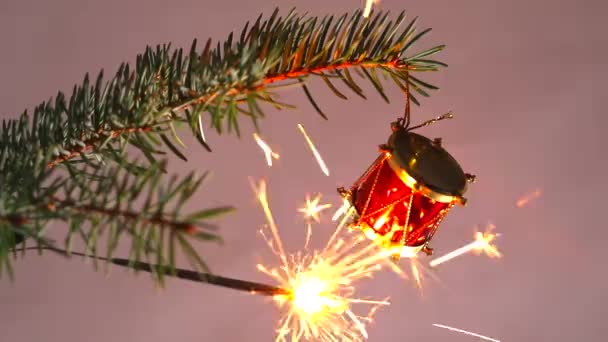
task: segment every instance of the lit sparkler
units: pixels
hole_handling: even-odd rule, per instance
[[[263,140],[261,138],[257,133],[253,133],[253,137],[256,142],[264,152],[265,156],[268,166],[272,166],[272,159],[276,159],[278,160],[280,156],[271,149],[267,143]]]
[[[306,132],[301,124],[298,124],[298,127],[301,132],[305,138],[309,147],[311,150],[321,169],[323,173],[327,176],[329,176],[329,170],[317,149],[316,148],[311,139]]]
[[[491,232],[496,226],[490,225],[486,231],[487,232],[476,232],[474,241],[445,255],[435,259],[430,262],[430,266],[433,267],[437,266],[450,260],[469,252],[484,253],[490,257],[500,258],[501,255],[496,246],[491,243],[500,235],[491,233]]]
[[[493,342],[500,342],[499,340],[486,336],[472,332],[461,329],[456,328],[440,324],[433,324],[433,326],[461,333],[471,336],[477,337],[481,339]]]
[[[516,207],[518,208],[522,208],[527,205],[527,204],[533,200],[538,198],[541,194],[541,190],[538,188],[534,190],[534,191],[523,196],[516,201]]]
[[[380,0],[366,0],[363,15],[365,18],[369,17],[370,13],[371,13],[372,7],[373,4],[378,2]]]
[[[381,268],[380,263],[388,258],[387,251],[374,244],[364,244],[365,238],[358,234],[348,239],[340,237],[339,233],[346,223],[346,214],[324,249],[307,254],[298,253],[287,255],[282,243],[268,203],[265,181],[261,181],[255,188],[258,200],[265,214],[272,238],[264,237],[270,248],[281,261],[281,266],[274,268],[258,265],[258,270],[270,276],[290,293],[273,296],[280,308],[288,307],[285,315],[280,321],[276,342],[297,341],[302,339],[329,342],[341,341],[352,342],[361,341],[368,336],[364,324],[371,322],[373,314],[379,306],[390,304],[385,300],[368,300],[354,298],[355,289],[354,284],[358,281],[370,277]],[[353,304],[366,304],[371,307],[367,316],[359,316],[350,309]]]

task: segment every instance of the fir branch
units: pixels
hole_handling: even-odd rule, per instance
[[[48,181],[51,185],[29,193],[22,191],[8,196],[7,190],[2,192],[5,209],[0,211],[0,259],[10,271],[8,251],[16,245],[28,241],[17,237],[42,237],[45,226],[54,221],[63,221],[70,227],[65,240],[66,250],[70,250],[76,238],[80,238],[89,254],[97,257],[101,239],[105,239],[105,255],[110,258],[118,246],[119,241],[125,240],[125,235],[131,238],[131,257],[134,262],[150,257],[154,263],[170,268],[175,267],[176,253],[183,252],[197,270],[207,270],[207,266],[185,237],[193,237],[204,240],[221,241],[214,228],[207,220],[231,211],[232,207],[221,207],[201,210],[187,215],[182,214],[182,207],[200,187],[205,177],[191,174],[179,179],[174,175],[166,185],[161,184],[163,163],[151,166],[145,173],[134,176],[117,166],[111,167],[90,166],[76,170],[67,177],[57,177]],[[48,243],[39,240],[38,247],[48,247]]]
[[[446,64],[428,58],[444,49],[442,45],[419,52],[412,52],[416,44],[430,29],[416,32],[415,19],[402,28],[405,17],[404,11],[394,20],[389,20],[389,13],[383,11],[364,19],[360,10],[340,16],[311,17],[290,12],[280,17],[277,9],[268,19],[247,23],[239,35],[231,33],[224,42],[213,44],[209,39],[200,51],[195,40],[189,51],[164,45],[146,49],[132,64],[123,63],[109,80],[105,82],[103,70],[93,81],[87,74],[82,84],[75,86],[70,95],[61,93],[14,120],[4,120],[0,133],[0,272],[3,264],[10,271],[9,252],[14,244],[31,239],[41,247],[48,243],[43,237],[46,225],[53,220],[64,220],[70,227],[66,242],[69,247],[74,236],[80,236],[89,253],[97,253],[99,235],[105,232],[108,236],[107,253],[109,258],[124,234],[131,236],[131,259],[137,261],[144,257],[156,257],[154,263],[171,267],[174,263],[176,248],[180,248],[197,268],[205,268],[204,262],[185,237],[191,230],[189,224],[200,226],[210,214],[224,210],[203,211],[183,218],[179,210],[200,184],[196,177],[171,178],[167,187],[161,186],[165,167],[158,157],[170,152],[185,160],[178,128],[185,125],[206,149],[210,150],[202,134],[201,121],[218,131],[240,134],[239,117],[249,117],[257,129],[259,119],[264,117],[263,104],[280,109],[293,107],[278,101],[276,91],[287,85],[299,84],[318,113],[326,118],[306,83],[311,77],[320,77],[337,97],[347,99],[334,82],[338,81],[365,99],[360,80],[353,77],[350,71],[355,71],[388,102],[379,72],[402,89],[409,87],[424,97],[436,87],[410,74],[437,70]],[[129,161],[126,152],[129,145],[141,151],[149,165]],[[204,229],[195,234],[198,239],[216,239],[217,235]],[[144,202],[142,208],[133,208],[133,202],[139,199]],[[420,102],[411,94],[413,103]]]
[[[334,93],[338,90],[331,80],[340,80],[357,94],[364,97],[361,88],[347,70],[363,70],[363,74],[386,100],[376,70],[388,75],[401,87],[407,82],[418,93],[425,96],[436,87],[418,79],[408,77],[409,73],[436,70],[446,64],[427,58],[444,48],[439,46],[411,55],[410,51],[416,41],[430,31],[426,29],[415,36],[415,19],[403,29],[399,29],[405,18],[404,11],[393,21],[388,20],[388,12],[376,14],[364,19],[359,9],[351,15],[318,17],[299,16],[293,11],[281,18],[276,10],[269,19],[262,21],[260,16],[251,26],[248,22],[237,40],[231,33],[226,41],[213,47],[209,39],[202,51],[198,51],[196,39],[188,53],[182,49],[172,50],[169,44],[147,49],[137,57],[134,68],[125,62],[108,82],[103,81],[103,71],[92,84],[87,74],[82,85],[76,86],[69,97],[60,92],[55,98],[36,107],[31,121],[26,111],[20,119],[4,123],[2,145],[14,145],[10,138],[18,135],[22,137],[19,142],[51,152],[54,156],[48,166],[53,166],[86,154],[93,154],[101,158],[110,158],[127,143],[140,149],[152,163],[163,145],[180,157],[185,158],[177,146],[181,144],[174,125],[187,125],[202,144],[206,144],[199,132],[199,115],[209,113],[211,126],[222,134],[226,123],[229,131],[239,132],[237,115],[241,114],[250,117],[257,126],[257,119],[265,117],[258,103],[267,103],[280,108],[285,108],[275,97],[273,84],[288,80],[306,80],[309,76],[322,77]],[[315,108],[321,112],[308,91],[308,96]],[[173,140],[163,133],[168,131],[172,133]]]

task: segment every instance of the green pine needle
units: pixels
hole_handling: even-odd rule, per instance
[[[124,239],[131,239],[130,257],[133,263],[145,259],[162,267],[175,268],[176,253],[182,252],[197,269],[206,270],[205,262],[191,244],[193,240],[220,240],[206,220],[231,211],[229,207],[213,208],[183,216],[181,209],[198,189],[202,179],[192,175],[182,177],[168,176],[163,157],[169,152],[187,162],[184,144],[176,127],[186,125],[201,145],[211,151],[205,140],[201,123],[212,126],[220,135],[225,132],[240,135],[241,117],[247,117],[259,130],[260,120],[266,117],[263,107],[269,105],[281,110],[294,107],[277,101],[275,93],[286,86],[299,85],[315,110],[324,118],[328,118],[306,83],[310,77],[320,77],[337,98],[347,99],[338,83],[364,99],[361,82],[369,82],[382,98],[388,102],[384,81],[388,79],[405,91],[407,83],[415,93],[426,96],[438,88],[410,74],[425,71],[434,71],[447,65],[429,58],[444,49],[443,45],[414,53],[415,44],[431,29],[416,32],[415,19],[404,26],[405,11],[392,21],[388,12],[380,12],[364,19],[361,10],[339,16],[312,17],[298,14],[293,10],[282,17],[276,9],[268,19],[258,18],[237,34],[230,33],[225,41],[214,43],[209,39],[200,50],[195,39],[189,50],[173,49],[170,44],[150,47],[137,57],[134,64],[123,63],[109,80],[103,71],[93,78],[88,75],[68,94],[60,93],[14,120],[3,120],[0,132],[0,274],[12,274],[10,253],[19,244],[32,242],[45,247],[45,228],[50,221],[64,221],[69,228],[64,241],[68,250],[75,241],[81,240],[89,254],[95,255],[103,249],[109,258]],[[128,145],[138,149],[147,161],[132,161],[128,156]],[[354,78],[351,69],[363,77]],[[412,102],[420,103],[412,94]]]

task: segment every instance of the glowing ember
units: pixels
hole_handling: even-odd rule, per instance
[[[277,153],[273,152],[266,142],[261,139],[258,134],[254,133],[253,132],[253,137],[256,142],[264,152],[265,156],[268,166],[272,166],[272,160],[273,158],[278,160],[280,156]]]
[[[317,222],[320,222],[319,213],[323,210],[331,208],[331,204],[319,204],[322,195],[318,194],[316,197],[311,200],[309,195],[306,195],[306,203],[304,207],[297,210],[305,215],[304,216],[308,219],[312,219]]]
[[[523,196],[519,199],[516,202],[516,207],[518,208],[522,208],[527,205],[527,204],[533,200],[538,198],[541,194],[541,190],[540,189],[536,189],[536,190]]]
[[[369,278],[381,268],[380,263],[387,259],[387,252],[375,244],[362,243],[366,239],[359,234],[354,234],[348,239],[340,237],[339,233],[344,226],[348,215],[341,221],[325,248],[308,254],[296,253],[288,256],[285,252],[274,220],[271,213],[266,193],[266,184],[263,180],[255,188],[258,200],[264,211],[272,239],[264,237],[270,248],[281,260],[281,265],[273,269],[260,264],[257,269],[273,278],[283,287],[290,290],[290,294],[274,296],[275,300],[281,308],[287,307],[284,317],[280,321],[276,342],[307,340],[330,342],[340,341],[353,342],[361,341],[368,336],[364,324],[371,322],[372,315],[379,306],[390,304],[385,300],[367,300],[354,298],[355,289],[354,284],[362,279]],[[350,309],[352,304],[365,304],[372,307],[366,316],[359,316]]]
[[[471,336],[477,337],[484,340],[495,342],[500,342],[499,340],[472,332],[460,329],[448,326],[439,324],[433,324],[433,326],[461,333]]]
[[[366,3],[364,9],[363,15],[365,18],[369,17],[370,13],[371,13],[372,7],[373,4],[378,2],[380,0],[366,0]]]
[[[319,152],[318,151],[310,138],[304,129],[304,127],[300,124],[298,124],[298,127],[301,132],[304,136],[306,140],[308,145],[311,150],[321,169],[323,173],[327,176],[329,176],[329,171]]]
[[[484,253],[490,257],[500,258],[501,254],[496,247],[491,243],[500,235],[491,233],[491,232],[496,226],[490,225],[485,233],[479,232],[475,232],[475,240],[468,244],[445,255],[431,261],[429,266],[433,267],[437,266],[448,261],[471,251],[479,253]]]

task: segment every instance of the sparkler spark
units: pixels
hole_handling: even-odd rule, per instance
[[[341,216],[346,214],[348,210],[351,205],[347,198],[345,198],[344,197],[342,206],[336,210],[336,211],[332,217],[332,221],[337,221],[337,219]]]
[[[379,2],[379,0],[366,0],[366,3],[364,8],[363,17],[367,18],[370,15],[372,7],[373,4]]]
[[[418,266],[417,258],[415,256],[410,258],[410,262],[412,274],[413,275],[415,280],[416,280],[417,287],[422,290],[422,278],[421,273]]]
[[[272,150],[269,146],[265,141],[261,139],[257,133],[253,133],[253,137],[256,142],[264,152],[265,156],[268,166],[272,167],[272,160],[273,158],[278,160],[280,156]]]
[[[430,267],[435,267],[450,260],[469,252],[484,253],[490,257],[500,258],[501,255],[496,246],[491,243],[500,235],[491,233],[495,226],[491,224],[485,232],[476,232],[474,241],[445,255],[435,259],[430,262]]]
[[[327,176],[329,176],[329,172],[328,168],[325,163],[320,154],[313,143],[311,139],[306,132],[301,124],[298,124],[298,127],[301,132],[304,136],[306,140],[308,145],[311,150],[321,169],[323,173]]]
[[[516,207],[518,208],[522,208],[527,205],[527,204],[533,200],[538,198],[541,194],[541,190],[538,188],[534,190],[534,191],[523,196],[516,201]]]
[[[350,342],[359,342],[368,336],[364,323],[371,323],[373,314],[378,307],[389,304],[388,300],[368,300],[354,298],[356,282],[370,277],[381,268],[380,263],[388,258],[386,251],[375,244],[361,244],[366,240],[360,234],[353,235],[348,239],[340,237],[338,233],[345,226],[346,218],[341,221],[332,237],[324,249],[305,254],[300,253],[286,254],[268,203],[265,181],[261,181],[254,189],[266,216],[272,239],[265,238],[268,245],[281,261],[281,266],[274,268],[269,268],[263,265],[258,265],[258,270],[271,277],[290,293],[273,296],[280,308],[287,307],[284,317],[280,320],[276,342],[298,341],[302,339],[329,342],[341,341]],[[366,304],[371,307],[367,316],[359,316],[350,309],[353,304]]]
[[[448,326],[440,324],[433,324],[433,326],[461,333],[472,336],[477,337],[481,339],[493,342],[500,342],[499,340],[486,336],[468,331]]]
[[[311,200],[310,195],[306,195],[306,201],[305,206],[297,210],[304,214],[305,218],[313,220],[320,223],[320,218],[319,216],[320,212],[326,209],[331,208],[331,204],[319,204],[322,195],[319,194]]]
[[[306,202],[303,208],[298,209],[298,211],[302,212],[307,220],[307,231],[306,240],[304,246],[305,250],[307,248],[312,234],[312,225],[310,220],[313,220],[319,223],[320,219],[319,215],[321,211],[330,208],[332,204],[319,204],[322,195],[318,194],[312,201],[307,193],[306,198]]]

